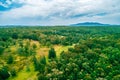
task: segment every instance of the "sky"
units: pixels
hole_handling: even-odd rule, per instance
[[[120,24],[120,0],[0,0],[0,25],[67,25],[75,23],[90,22],[97,22],[109,24]]]

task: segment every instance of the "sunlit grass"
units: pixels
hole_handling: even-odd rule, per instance
[[[29,66],[30,71],[27,71],[27,66],[24,66],[24,68],[18,72],[17,71],[17,76],[13,77],[11,77],[7,80],[37,80],[37,75],[36,77],[37,73],[36,71],[35,73],[34,66],[31,62],[31,64]],[[51,48],[47,47],[43,46],[45,47],[41,47],[39,42],[37,41],[30,40],[32,41],[28,40],[23,40],[23,42],[24,44],[29,41],[31,45],[34,44],[38,45],[37,46],[36,51],[36,55],[35,55],[38,59],[42,56],[45,56],[46,58],[47,64],[48,62],[48,57],[49,49]],[[65,51],[65,52],[69,50],[67,49],[74,46],[66,46],[56,45],[52,47],[54,48],[56,52],[57,58],[59,58],[61,52],[64,51]],[[12,53],[18,52],[15,50],[20,46],[18,45],[16,46],[11,46],[11,48],[10,48],[12,51]],[[18,55],[16,59],[19,61],[17,62],[21,62],[17,59],[19,59],[19,57]],[[30,59],[29,57],[28,59]]]
[[[30,70],[28,72],[26,66],[25,65],[24,69],[17,73],[17,76],[13,77],[11,77],[7,80],[37,80],[37,77],[36,76],[37,72],[35,72],[33,64],[30,64],[29,67]]]
[[[54,46],[54,48],[56,52],[57,57],[59,58],[61,52],[64,51],[65,52],[69,50],[67,49],[74,46],[60,46],[56,45],[58,46]]]

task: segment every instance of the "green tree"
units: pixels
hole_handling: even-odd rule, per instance
[[[4,48],[0,46],[0,56],[3,52],[4,50]]]
[[[13,63],[13,59],[14,60],[12,55],[10,55],[9,57],[8,55],[8,59],[7,63],[9,64]]]
[[[32,45],[33,49],[36,49],[38,47],[36,46],[38,45],[34,44]]]
[[[33,60],[35,71],[38,71],[40,66],[38,61],[36,57],[34,55]]]
[[[51,48],[49,51],[48,57],[49,59],[56,58],[56,53],[54,49],[55,48]]]
[[[40,63],[44,65],[46,65],[46,60],[45,56],[44,56],[40,58]]]
[[[45,56],[44,56],[40,58],[39,66],[39,70],[40,72],[44,72],[45,70],[46,60]]]
[[[17,74],[15,69],[13,68],[10,72],[12,76],[16,76]]]
[[[10,77],[10,74],[9,74],[7,69],[4,67],[1,69],[0,70],[0,80],[5,80]]]
[[[48,80],[45,76],[44,74],[39,74],[38,76],[38,80]]]

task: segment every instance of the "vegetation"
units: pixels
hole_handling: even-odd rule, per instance
[[[4,80],[8,78],[10,75],[8,72],[7,68],[6,67],[2,67],[4,68],[0,69],[0,80]]]
[[[16,27],[4,28],[0,28],[0,80],[82,80],[80,79],[87,80],[119,80],[120,78],[120,27],[116,26],[88,27],[75,27],[58,26],[54,27]]]
[[[49,59],[56,58],[56,53],[54,49],[55,48],[51,48],[49,51],[48,57]]]
[[[12,64],[13,62],[13,56],[9,55],[11,56],[8,56],[8,61],[7,62],[8,64]]]

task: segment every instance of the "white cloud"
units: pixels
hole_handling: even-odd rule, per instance
[[[6,8],[10,7],[8,6],[11,5],[13,1],[7,0],[3,3],[1,2],[0,1],[0,5]]]
[[[1,2],[0,1],[0,6],[6,7],[7,9],[8,5],[4,4]]]
[[[120,10],[120,5],[119,7],[120,0],[12,0],[12,4],[13,3],[25,4],[23,6],[18,8],[14,8],[10,10],[5,12],[1,12],[0,18],[1,17],[0,21],[4,23],[4,21],[8,21],[8,23],[11,23],[11,20],[15,20],[19,23],[20,21],[20,24],[26,20],[27,21],[25,22],[31,23],[32,21],[33,20],[39,23],[35,23],[38,24],[45,24],[45,20],[47,25],[52,23],[55,24],[66,24],[74,22],[86,21],[90,21],[90,18],[93,21],[98,21],[105,22],[109,23],[109,21],[112,22],[108,19],[114,19],[118,24],[119,22],[117,21],[119,16]],[[113,16],[114,17],[109,16],[112,14],[116,14],[117,17]],[[7,0],[7,3],[10,4],[11,4],[10,0]],[[16,23],[12,21],[12,24]],[[114,20],[113,23],[115,23]],[[31,20],[27,20],[30,19],[31,19]],[[25,20],[23,20],[24,18]],[[50,22],[47,22],[48,21]]]

